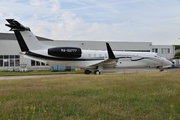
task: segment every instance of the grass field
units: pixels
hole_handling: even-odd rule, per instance
[[[134,120],[180,120],[180,72],[154,72],[152,73],[114,74],[94,75],[78,75],[72,76],[58,77],[35,79],[16,80],[12,80],[0,81],[0,119],[3,120],[58,120],[62,119],[69,120]]]

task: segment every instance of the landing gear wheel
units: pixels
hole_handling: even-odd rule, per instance
[[[90,74],[92,72],[89,70],[85,70],[84,73],[86,74]]]
[[[163,67],[161,70],[160,68],[160,72],[164,71]]]
[[[98,70],[96,70],[95,69],[94,74],[99,75],[102,73]]]
[[[161,65],[159,68],[160,72],[164,71],[164,69]]]

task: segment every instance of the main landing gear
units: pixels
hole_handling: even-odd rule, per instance
[[[98,70],[95,70],[93,73],[96,75],[100,75],[102,73]],[[88,74],[92,73],[92,71],[88,70],[83,71],[85,72],[83,73]]]
[[[84,72],[85,74],[89,74],[93,72],[89,70],[85,70]]]
[[[159,66],[155,67],[158,68],[160,72],[164,71],[164,70],[163,66]]]

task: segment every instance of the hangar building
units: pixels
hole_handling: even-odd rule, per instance
[[[24,58],[23,56],[18,53],[21,52],[21,51],[17,41],[15,35],[11,33],[0,33],[0,70],[19,70],[22,66],[26,65],[27,69],[50,69],[50,66],[47,64],[32,60]],[[114,50],[123,51],[131,51],[148,52],[152,51],[157,53],[160,55],[169,59],[173,58],[175,53],[174,50],[174,46],[172,45],[164,46],[158,45],[152,45],[152,42],[128,42],[110,41],[106,41],[112,46],[110,47]],[[41,43],[55,46],[60,46],[58,47],[64,46],[69,47],[67,46],[76,47],[81,47],[82,49],[101,50],[106,50],[106,46],[105,41],[86,41],[68,40],[54,40],[36,36]]]

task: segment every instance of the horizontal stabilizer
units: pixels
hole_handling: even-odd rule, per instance
[[[6,19],[9,24],[4,24],[12,29],[9,30],[12,31],[30,31],[30,28],[28,27],[26,27],[21,24],[17,21],[13,19]]]

